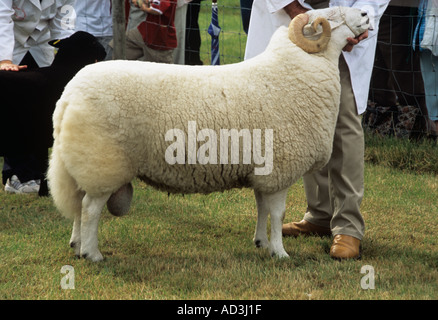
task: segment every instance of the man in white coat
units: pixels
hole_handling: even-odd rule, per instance
[[[54,58],[54,54],[53,47],[47,43],[53,39],[61,39],[69,36],[73,33],[74,27],[74,14],[73,5],[76,0],[0,0],[0,70],[9,70],[16,71],[20,68],[18,66],[27,52],[30,52],[33,58],[39,67],[49,66],[52,62]]]
[[[75,25],[75,31],[84,31],[89,33],[96,37],[100,44],[102,44],[107,54],[105,60],[111,60],[113,55],[111,46],[109,44],[113,38],[113,26],[111,8],[112,4],[112,0],[81,0],[76,2],[74,7],[76,16]]]
[[[390,0],[255,0],[253,4],[246,50],[245,60],[257,55],[265,49],[274,31],[281,25],[287,26],[293,17],[309,10],[337,6],[357,7],[369,13],[372,29],[354,39],[349,38],[339,61],[341,81],[341,104],[334,139],[332,156],[327,165],[317,173],[307,174],[303,177],[308,207],[302,221],[285,224],[283,230],[283,236],[313,235],[326,236],[333,235],[334,237],[330,252],[331,257],[337,259],[360,258],[360,243],[364,234],[364,221],[360,211],[360,206],[363,196],[364,140],[360,116],[366,109],[370,80],[373,66],[379,20]]]

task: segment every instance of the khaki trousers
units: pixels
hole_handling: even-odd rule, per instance
[[[342,54],[339,63],[341,82],[341,94],[340,109],[335,131],[332,155],[327,165],[319,171],[304,176],[304,184],[308,205],[304,220],[320,226],[330,227],[333,235],[341,234],[352,236],[361,240],[365,231],[364,221],[360,211],[360,206],[364,191],[364,139],[360,116],[358,115],[351,84],[349,71]]]
[[[126,36],[126,60],[135,60],[148,61],[162,63],[166,63],[170,64],[173,63],[173,49],[169,50],[155,50],[148,47],[144,42],[143,38],[141,34],[137,28],[132,29],[127,31]]]

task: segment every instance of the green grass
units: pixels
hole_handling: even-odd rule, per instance
[[[363,260],[338,262],[328,256],[331,238],[284,238],[284,245],[291,258],[284,260],[272,259],[266,251],[254,248],[252,241],[256,218],[255,201],[251,190],[235,190],[207,195],[168,196],[136,181],[132,210],[127,216],[120,218],[113,217],[105,210],[99,228],[100,248],[106,259],[98,264],[75,258],[68,244],[72,224],[58,214],[49,198],[0,194],[0,299],[325,299],[438,299],[438,243],[437,204],[438,182],[435,175],[406,173],[395,169],[366,164],[366,193],[362,207],[367,229],[363,244]],[[300,180],[290,191],[287,206],[286,221],[301,219],[305,209],[305,199],[302,184]],[[73,265],[75,272],[75,290],[63,290],[60,286],[62,265]],[[371,265],[376,273],[374,290],[361,289],[361,267]]]
[[[396,168],[401,170],[419,173],[438,173],[438,145],[436,141],[424,140],[416,142],[412,142],[407,139],[399,139],[392,137],[385,137],[375,134],[375,135],[368,133],[366,136],[366,146],[367,144],[365,159],[369,162],[384,165],[384,166]]]
[[[221,30],[219,38],[220,62],[222,64],[227,64],[239,62],[243,60],[245,51],[247,36],[243,30],[240,11],[240,5],[239,0],[224,0],[218,2],[218,19]],[[201,35],[201,44],[200,53],[201,59],[205,65],[209,65],[211,62],[211,36],[208,34],[207,29],[211,22],[211,1],[201,1],[201,7],[198,21]]]

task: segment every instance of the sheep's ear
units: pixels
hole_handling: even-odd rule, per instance
[[[54,47],[58,48],[60,47],[63,40],[62,39],[59,39],[55,40],[49,41],[49,45],[53,46]]]

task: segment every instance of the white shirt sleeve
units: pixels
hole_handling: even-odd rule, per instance
[[[297,1],[304,7],[310,10],[312,7],[304,2],[304,0],[266,0],[267,4],[268,10],[270,13],[274,13],[282,9],[289,4],[295,1]]]
[[[12,60],[15,40],[14,39],[14,32],[13,30],[14,24],[12,20],[12,15],[14,14],[14,10],[12,8],[12,0],[2,0],[0,3],[0,61],[5,60]]]
[[[358,113],[361,114],[366,110],[369,91],[370,81],[374,64],[374,60],[376,48],[379,22],[385,10],[389,3],[389,0],[381,0],[377,1],[369,0],[360,0],[356,1],[350,0],[332,0],[330,3],[331,6],[346,6],[359,8],[369,13],[371,25],[373,23],[373,30],[369,30],[368,38],[355,45],[353,50],[350,52],[343,52],[344,57],[350,70],[351,81],[356,103]]]

